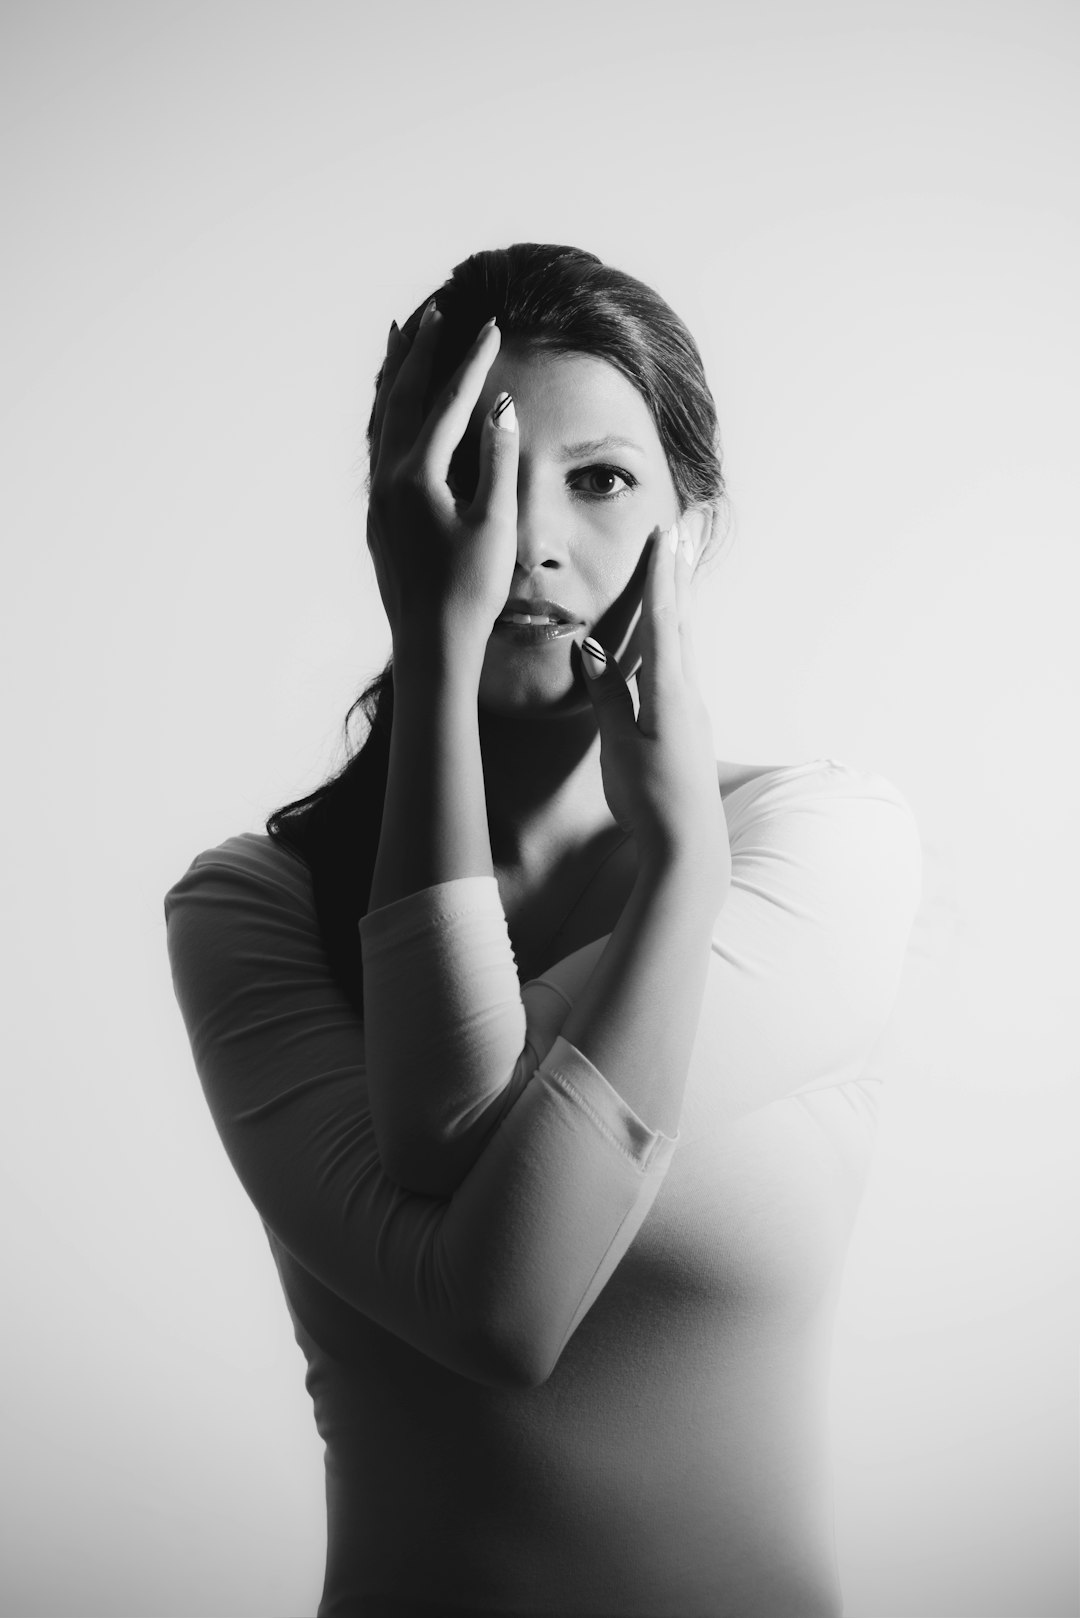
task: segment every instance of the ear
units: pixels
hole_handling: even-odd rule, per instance
[[[693,551],[693,564],[695,571],[702,556],[708,548],[715,518],[715,509],[710,503],[690,505],[680,517],[680,526],[684,534],[690,539]]]

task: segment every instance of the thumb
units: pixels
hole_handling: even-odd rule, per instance
[[[519,438],[513,396],[505,390],[498,395],[483,423],[479,476],[474,506],[485,517],[508,522],[516,529],[517,509],[517,471]]]

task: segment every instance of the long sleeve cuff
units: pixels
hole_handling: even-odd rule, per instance
[[[493,906],[502,915],[497,880],[494,876],[471,876],[453,879],[418,890],[367,912],[358,923],[363,944],[377,947],[388,941],[399,941],[404,936],[413,936],[442,921],[451,921],[458,915],[474,913],[491,914]]]
[[[568,1097],[590,1121],[593,1126],[642,1172],[665,1172],[679,1137],[671,1137],[646,1125],[588,1058],[562,1035],[558,1035],[537,1074]]]

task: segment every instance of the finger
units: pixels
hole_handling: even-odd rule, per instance
[[[614,654],[626,679],[635,679],[641,668],[641,640],[640,627],[646,580],[650,562],[653,534],[643,547],[625,588],[593,628],[606,648]]]
[[[391,325],[387,345],[387,353],[377,379],[376,395],[371,419],[371,452],[372,472],[376,467],[381,445],[383,423],[390,393],[395,379],[410,349],[412,338],[403,333],[394,320]]]
[[[675,582],[678,613],[680,647],[684,677],[690,683],[697,684],[697,667],[692,632],[692,617],[693,601],[692,580],[694,568],[704,545],[708,527],[708,514],[699,508],[691,508],[680,520],[681,539],[676,559]]]
[[[471,510],[481,519],[491,519],[500,525],[512,525],[516,534],[517,504],[517,477],[519,437],[514,402],[509,392],[500,392],[492,409],[485,416],[482,428],[479,481]]]
[[[628,725],[636,725],[633,699],[627,684],[614,657],[608,654],[598,641],[589,636],[576,651],[577,659],[584,676],[584,682],[596,713],[603,747],[605,735],[612,740]]]
[[[674,549],[679,539],[678,523],[665,531],[656,531],[645,586],[641,623],[642,667],[638,682],[640,701],[638,721],[644,733],[651,736],[658,735],[659,714],[664,702],[676,696],[684,681],[679,643],[679,617],[675,577],[677,561]]]
[[[481,328],[464,359],[436,402],[418,436],[417,449],[435,480],[441,483],[446,480],[454,452],[464,436],[501,342],[501,334],[493,318]]]
[[[389,391],[383,419],[380,449],[380,460],[385,456],[391,464],[404,457],[416,442],[423,425],[424,401],[441,326],[442,317],[432,299],[425,309],[413,341],[402,359]]]

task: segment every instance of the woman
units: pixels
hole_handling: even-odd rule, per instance
[[[714,547],[721,481],[714,407],[691,336],[657,294],[581,251],[524,245],[471,257],[389,343],[371,424],[370,547],[393,638],[392,666],[361,699],[372,723],[366,744],[334,782],[270,818],[268,839],[247,833],[200,857],[166,900],[174,977],[203,1085],[228,1154],[263,1220],[297,1334],[326,1451],[329,1554],[320,1614],[640,1615],[644,1618],[808,1618],[842,1611],[832,1548],[824,1420],[831,1311],[870,1148],[875,1088],[863,1068],[893,1002],[918,888],[918,845],[909,811],[889,783],[829,761],[768,768],[716,763],[690,642],[691,586]]]

